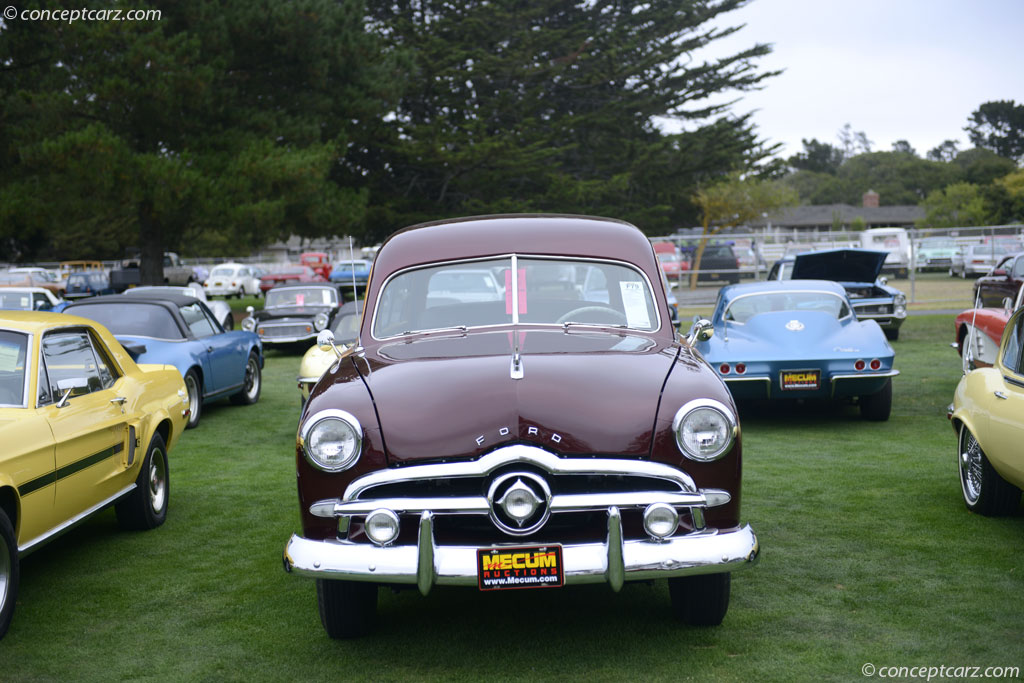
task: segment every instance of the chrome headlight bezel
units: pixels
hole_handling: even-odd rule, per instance
[[[358,460],[362,450],[363,432],[360,424],[357,418],[346,411],[334,409],[328,409],[317,412],[306,419],[299,431],[299,441],[305,458],[312,466],[323,471],[334,473],[343,471],[353,466]],[[352,446],[343,453],[341,458],[331,461],[326,460],[323,453],[318,453],[314,443],[315,431],[319,428],[327,428],[333,422],[339,423],[351,432],[352,439]]]
[[[246,317],[241,321],[240,325],[243,330],[251,332],[255,330],[256,324],[254,318],[250,317]]]
[[[322,313],[317,314],[313,322],[314,327],[318,332],[324,330],[328,325],[330,321],[329,315],[325,312],[320,312]]]
[[[721,458],[731,449],[739,432],[739,425],[734,411],[726,405],[716,400],[708,398],[703,398],[690,401],[683,405],[675,414],[672,425],[674,435],[677,446],[682,454],[689,459],[698,462],[712,462]],[[695,419],[701,415],[705,415],[715,419],[716,415],[721,418],[724,437],[721,441],[713,450],[705,452],[687,445],[684,435],[684,430],[691,420]]]

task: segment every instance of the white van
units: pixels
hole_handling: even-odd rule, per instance
[[[898,277],[903,278],[907,277],[910,260],[910,242],[907,230],[903,228],[891,227],[893,228],[875,228],[867,229],[860,233],[861,247],[865,249],[889,252],[884,262],[882,272],[894,274]]]

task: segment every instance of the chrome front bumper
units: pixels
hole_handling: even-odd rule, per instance
[[[617,592],[625,581],[736,571],[756,562],[759,554],[758,540],[749,525],[730,533],[707,529],[659,542],[648,540],[623,540],[621,516],[617,507],[608,508],[608,534],[604,543],[567,544],[562,546],[565,585],[607,583]],[[338,540],[319,541],[292,535],[284,551],[284,567],[286,571],[321,579],[340,579],[388,584],[415,584],[425,596],[434,585],[477,586],[477,546],[437,546],[434,540],[434,514],[426,510],[419,517],[417,545],[381,547]]]

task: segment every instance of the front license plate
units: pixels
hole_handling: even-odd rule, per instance
[[[560,587],[564,582],[564,572],[562,558],[562,548],[558,545],[540,546],[508,547],[485,549],[477,549],[478,586],[481,591],[533,588]]]
[[[820,370],[795,370],[781,372],[781,386],[782,390],[816,390],[820,388]]]

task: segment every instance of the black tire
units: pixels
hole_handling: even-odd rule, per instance
[[[191,369],[185,375],[184,380],[189,401],[189,406],[190,412],[188,421],[186,425],[186,429],[191,429],[196,427],[199,423],[202,411],[202,382],[196,369]]]
[[[718,626],[723,620],[729,607],[731,576],[728,572],[712,574],[670,578],[668,582],[673,613],[677,619],[691,626]]]
[[[358,637],[369,633],[375,624],[378,594],[378,585],[373,583],[317,579],[316,583],[319,612],[323,627],[330,637],[336,639],[349,639]]]
[[[888,341],[897,341],[899,338],[899,328],[890,328],[883,331]]]
[[[4,637],[10,625],[15,607],[19,584],[20,570],[17,544],[12,524],[4,510],[0,509],[0,640]]]
[[[887,421],[891,415],[892,397],[892,384],[891,378],[886,380],[884,388],[874,394],[860,396],[859,401],[861,416],[865,419],[871,421]]]
[[[1020,504],[1021,490],[1003,479],[994,469],[974,436],[966,425],[961,425],[958,441],[957,459],[963,499],[968,510],[987,516],[1009,515],[1016,512]]]
[[[248,405],[255,404],[260,398],[262,383],[261,370],[258,356],[254,350],[249,356],[246,364],[244,381],[243,382],[243,389],[239,392],[231,396],[231,401],[236,404],[243,405]]]
[[[160,434],[156,433],[151,440],[136,481],[136,488],[126,497],[115,504],[115,510],[118,521],[122,528],[133,530],[148,530],[162,525],[166,519],[169,501],[169,471],[166,444]]]

